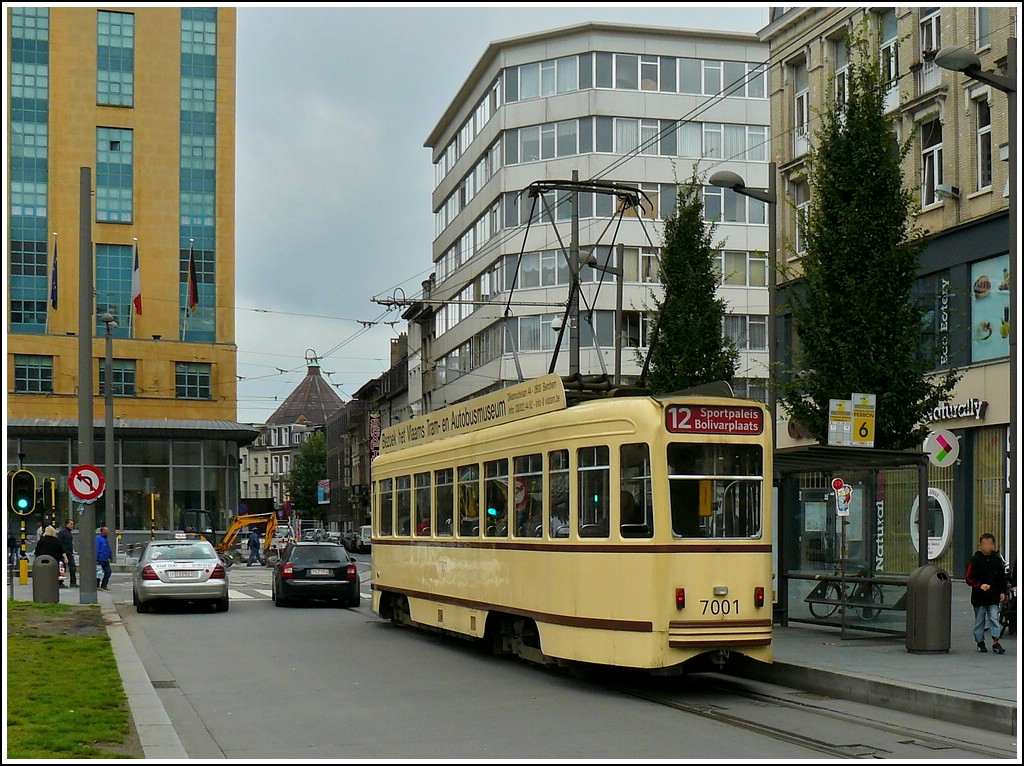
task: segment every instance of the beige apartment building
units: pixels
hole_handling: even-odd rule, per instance
[[[884,107],[895,115],[897,138],[913,142],[903,171],[906,185],[918,187],[919,225],[927,231],[928,243],[920,262],[917,296],[929,306],[923,340],[935,350],[936,372],[956,367],[963,375],[951,400],[932,414],[929,428],[951,430],[959,440],[960,455],[955,464],[929,470],[929,557],[953,575],[961,578],[981,532],[993,532],[1009,551],[1008,443],[1011,414],[1009,326],[1011,285],[1010,232],[1008,101],[1005,93],[965,75],[940,68],[933,59],[942,46],[965,45],[978,52],[983,70],[1006,75],[1008,39],[1016,46],[1016,7],[772,8],[769,24],[758,34],[770,47],[769,80],[773,159],[777,162],[779,260],[797,268],[803,248],[797,213],[810,202],[806,163],[826,101],[843,96],[848,59],[843,37],[863,23],[889,83]],[[909,546],[915,489],[892,476],[887,491],[867,487],[851,521],[851,555],[883,571],[908,571],[916,565],[916,544]],[[793,568],[804,570],[826,568],[832,563],[812,553],[836,544],[836,529],[815,512],[801,507],[793,534]],[[785,360],[793,341],[791,325],[784,314],[777,319],[780,359]],[[782,419],[779,448],[810,443]],[[790,285],[780,284],[780,307]]]

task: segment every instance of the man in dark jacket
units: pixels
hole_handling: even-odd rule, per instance
[[[248,547],[250,552],[247,566],[251,567],[254,561],[258,561],[261,566],[266,565],[260,551],[260,543],[259,534],[252,528],[248,540]]]
[[[972,587],[971,602],[975,610],[975,620],[974,635],[979,652],[987,652],[984,640],[984,633],[987,620],[990,635],[993,641],[992,650],[998,655],[1006,652],[999,642],[999,604],[1006,599],[1008,589],[1006,567],[1001,555],[996,551],[995,537],[991,534],[987,533],[980,536],[979,550],[975,552],[968,566],[965,580]]]
[[[69,518],[57,536],[62,546],[63,551],[66,556],[67,568],[70,579],[70,587],[77,587],[77,569],[74,557],[73,542],[73,534],[74,522]]]

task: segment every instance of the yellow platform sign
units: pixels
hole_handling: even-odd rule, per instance
[[[852,446],[866,447],[870,448],[874,447],[876,401],[876,395],[870,394],[854,393],[851,400],[852,404]]]
[[[444,438],[563,409],[567,406],[565,392],[560,375],[550,374],[508,387],[386,428],[381,434],[380,453],[385,454],[416,445],[429,443]]]

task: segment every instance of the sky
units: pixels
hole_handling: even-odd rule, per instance
[[[316,355],[324,375],[344,400],[390,366],[390,340],[406,329],[399,310],[388,313],[370,298],[391,296],[397,287],[414,296],[432,270],[434,172],[431,151],[422,145],[491,41],[592,21],[753,33],[767,24],[767,6],[695,7],[683,4],[613,4],[588,5],[506,4],[449,7],[433,5],[237,6],[236,170],[236,340],[238,348],[238,418],[240,422],[264,423],[306,375],[306,358]]]

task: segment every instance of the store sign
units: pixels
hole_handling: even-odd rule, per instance
[[[370,412],[369,421],[369,454],[371,462],[380,454],[381,431],[381,416],[379,411]]]
[[[1009,303],[1011,280],[1009,255],[1004,255],[973,264],[971,271],[972,286],[971,299],[971,362],[977,362],[1009,356],[1010,308]]]
[[[929,560],[933,560],[939,557],[947,548],[950,542],[953,520],[953,511],[950,499],[940,488],[928,487],[928,512],[927,525],[928,529],[927,554]],[[911,538],[915,550],[919,550],[918,516],[919,498],[915,498],[912,505],[909,519]]]
[[[757,435],[762,433],[764,429],[763,411],[756,407],[693,405],[679,405],[673,404],[666,407],[666,428],[671,433],[737,435]]]
[[[947,402],[937,406],[924,417],[925,422],[931,422],[947,420],[972,418],[979,421],[984,421],[989,402],[974,398],[960,403]]]
[[[950,299],[949,292],[950,280],[942,277],[940,292],[938,333],[939,331],[939,361],[942,366],[948,365],[949,361],[950,340],[949,323],[949,303]]]
[[[875,559],[875,571],[878,572],[884,571],[884,550],[885,528],[885,504],[883,500],[876,501],[876,524]]]

